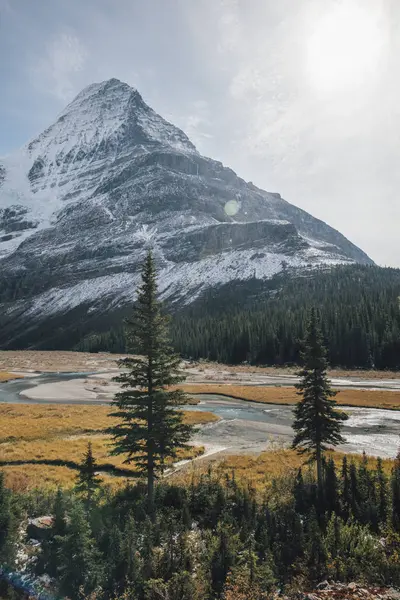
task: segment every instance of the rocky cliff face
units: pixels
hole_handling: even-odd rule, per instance
[[[65,314],[83,304],[88,311],[108,311],[131,300],[138,281],[137,269],[147,247],[153,246],[160,270],[160,287],[164,297],[178,303],[188,303],[210,287],[251,277],[268,278],[285,268],[301,269],[351,262],[372,263],[368,257],[338,232],[282,199],[279,194],[268,193],[243,180],[219,162],[201,156],[184,133],[155,113],[143,100],[138,91],[115,79],[85,88],[49,128],[13,155],[0,159],[0,306],[10,333],[13,329],[10,323],[36,322],[53,315]]]

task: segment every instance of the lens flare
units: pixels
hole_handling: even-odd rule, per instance
[[[236,200],[231,200],[226,203],[224,208],[225,212],[228,216],[232,216],[236,215],[240,208],[240,203]]]

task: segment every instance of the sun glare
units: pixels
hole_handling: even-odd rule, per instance
[[[376,70],[383,46],[385,35],[379,15],[370,9],[349,2],[337,4],[334,8],[313,22],[313,30],[308,39],[307,54],[307,65],[312,84],[322,91],[334,91],[343,88],[356,87],[364,83]]]

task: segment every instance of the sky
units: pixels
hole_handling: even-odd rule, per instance
[[[400,1],[393,0],[0,0],[0,156],[12,152],[51,124],[62,109],[85,85],[115,77],[137,88],[147,103],[163,116],[184,130],[200,151],[234,169],[242,177],[269,191],[281,193],[282,197],[335,227],[382,265],[400,267],[400,167]]]

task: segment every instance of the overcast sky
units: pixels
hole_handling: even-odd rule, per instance
[[[379,264],[400,267],[400,142],[400,0],[0,0],[0,155],[12,152],[51,123],[64,106],[87,84],[116,77],[139,89],[147,104],[185,131],[203,154],[219,159],[242,177],[269,191],[279,191],[284,198],[332,225],[367,252]]]

